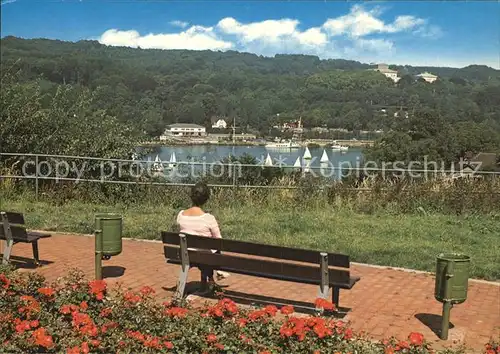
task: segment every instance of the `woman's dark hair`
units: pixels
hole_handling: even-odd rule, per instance
[[[198,182],[192,187],[191,192],[191,199],[194,206],[198,206],[199,207],[205,204],[209,198],[210,196],[210,190],[206,183],[200,182]]]

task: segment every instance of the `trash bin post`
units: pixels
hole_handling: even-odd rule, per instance
[[[102,230],[95,230],[95,279],[98,280],[102,280],[102,253],[103,243],[102,234]]]

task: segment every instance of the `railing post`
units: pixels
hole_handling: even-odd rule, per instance
[[[232,167],[233,165],[233,187],[236,187],[236,166],[233,162]]]
[[[35,167],[36,172],[35,179],[35,193],[36,201],[38,201],[39,188],[39,184],[38,180],[39,170],[38,155],[35,156],[35,161],[36,169]]]

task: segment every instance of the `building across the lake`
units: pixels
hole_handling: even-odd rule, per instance
[[[229,134],[209,134],[208,137],[211,141],[222,141],[226,140],[227,141],[231,140],[240,141],[249,141],[254,140],[257,138],[255,134],[240,133],[240,134]]]
[[[206,136],[206,128],[200,125],[187,123],[178,123],[167,126],[165,130],[163,135],[160,136],[160,140],[168,140],[168,137],[176,136],[177,137],[202,137]]]
[[[415,76],[418,78],[422,78],[423,79],[427,82],[431,83],[437,80],[438,78],[438,76],[432,74],[427,72],[422,73]]]
[[[387,64],[378,64],[378,68],[374,70],[379,72],[383,74],[387,77],[394,81],[394,82],[398,82],[400,79],[398,76],[398,72],[394,70],[389,69]]]
[[[211,122],[213,130],[214,129],[225,129],[227,128],[227,124],[226,120],[220,117],[212,117]]]

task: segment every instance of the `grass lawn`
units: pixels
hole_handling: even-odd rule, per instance
[[[494,280],[500,279],[500,216],[482,216],[464,217],[434,214],[428,215],[397,215],[384,212],[373,214],[364,214],[329,206],[282,208],[264,206],[260,208],[244,204],[237,206],[211,207],[211,211],[219,221],[223,236],[227,238],[336,252],[350,255],[352,261],[379,265],[403,267],[434,272],[436,254],[443,252],[462,252],[472,257],[470,277]],[[158,239],[160,230],[169,230],[178,210],[165,206],[139,205],[133,207],[120,205],[110,206],[78,202],[69,202],[59,207],[45,202],[34,202],[23,200],[4,200],[1,209],[21,211],[26,214],[28,227],[37,229],[83,233],[92,233],[95,212],[116,212],[124,215],[124,237]]]

